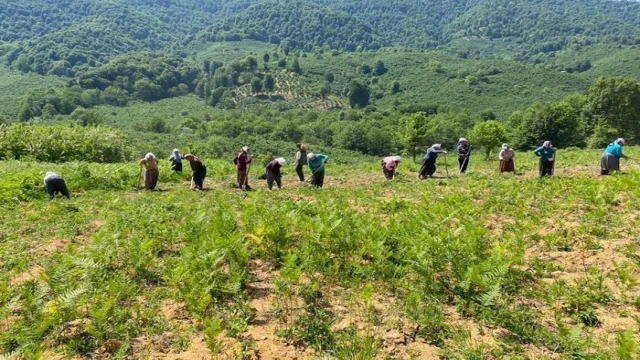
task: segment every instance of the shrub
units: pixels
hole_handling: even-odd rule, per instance
[[[104,127],[52,126],[31,126],[23,124],[2,124],[0,128],[0,159],[32,159],[37,161],[57,163],[71,161],[82,161],[106,163],[120,162],[126,159],[126,144],[124,138],[116,131],[110,128]]]

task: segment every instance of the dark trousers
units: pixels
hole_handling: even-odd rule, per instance
[[[394,170],[388,170],[387,168],[383,167],[383,173],[386,179],[389,180],[393,180],[394,176]]]
[[[171,166],[171,170],[177,172],[182,172],[183,170],[183,166],[181,162],[177,162],[179,163],[172,163]]]
[[[296,172],[298,176],[300,181],[303,182],[305,181],[304,172],[303,170],[304,166],[305,165],[297,165],[296,168]]]
[[[54,178],[48,180],[46,184],[47,192],[51,200],[54,196],[54,195],[59,193],[66,197],[66,198],[70,198],[70,195],[64,179],[60,178]]]
[[[430,177],[435,173],[436,169],[436,167],[435,160],[425,159],[424,160],[419,172],[419,177],[424,178],[428,176]]]
[[[554,161],[549,161],[541,159],[540,158],[539,165],[539,176],[541,177],[548,176],[552,176],[554,171]]]
[[[324,169],[320,169],[311,175],[312,176],[311,181],[311,185],[314,187],[321,188],[323,187],[325,174]]]
[[[278,188],[280,189],[282,187],[281,176],[280,172],[276,173],[272,171],[268,170],[267,170],[266,174],[267,186],[270,191],[273,187],[274,182],[276,183]]]
[[[238,169],[237,172],[237,182],[238,188],[247,190],[248,188],[249,190],[248,179],[248,173],[247,169]]]
[[[154,190],[156,186],[158,181],[159,173],[158,169],[150,169],[145,171],[145,190]]]
[[[206,167],[203,165],[198,168],[198,170],[194,173],[193,177],[193,181],[196,189],[202,190],[203,188],[204,179],[205,179],[207,171]]]
[[[466,172],[469,162],[469,157],[458,157],[459,167],[459,171],[462,173]]]

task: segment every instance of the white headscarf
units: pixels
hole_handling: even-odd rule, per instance
[[[152,153],[147,153],[144,158],[146,160],[150,159],[151,158],[155,158],[155,155]]]
[[[182,156],[180,154],[179,149],[174,149],[171,156],[170,155],[170,159],[172,159],[177,162],[180,162],[182,158]]]
[[[431,148],[435,150],[440,150],[441,148],[441,144],[433,144]]]
[[[51,178],[59,176],[54,172],[52,171],[47,171],[49,172],[46,172],[45,176],[43,180],[44,180],[44,184],[46,185],[47,180],[51,179]]]
[[[460,138],[458,142],[459,143],[467,142],[469,141],[465,138]]]
[[[509,148],[509,145],[505,143],[503,144],[502,145],[502,149],[506,149],[505,150]]]
[[[310,160],[314,159],[317,156],[313,153],[308,153],[307,155],[307,159]]]
[[[280,157],[281,158],[274,159],[282,166],[286,164],[286,160],[284,158]]]
[[[394,156],[392,157],[393,161],[398,162],[399,162],[403,159],[399,156]]]
[[[617,144],[623,145],[627,143],[626,142],[624,138],[619,138],[614,142]]]

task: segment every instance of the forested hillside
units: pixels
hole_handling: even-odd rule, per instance
[[[407,150],[402,132],[411,114],[422,112],[430,117],[424,124],[424,141],[452,140],[482,121],[497,120],[510,128],[510,140],[520,147],[531,146],[543,137],[553,138],[562,130],[571,135],[564,145],[599,145],[608,134],[628,129],[633,138],[637,132],[625,115],[612,115],[615,95],[633,105],[640,76],[640,2],[593,0],[498,1],[470,0],[453,1],[311,0],[280,1],[270,0],[66,0],[55,2],[41,0],[9,1],[0,4],[0,54],[5,83],[0,86],[1,113],[5,121],[23,121],[35,124],[75,124],[86,126],[106,124],[145,138],[156,146],[168,143],[180,133],[193,142],[209,145],[213,136],[219,144],[216,153],[234,146],[238,138],[263,143],[264,149],[274,149],[272,142],[302,141],[374,155]],[[597,100],[594,95],[596,80],[607,91]],[[557,119],[562,109],[565,122]]]
[[[18,70],[72,77],[78,70],[103,64],[114,55],[131,52],[160,50],[181,53],[187,44],[195,39],[218,41],[259,40],[309,52],[326,47],[350,51],[372,49],[390,45],[420,48],[447,47],[458,39],[503,40],[510,56],[525,62],[538,63],[544,61],[547,55],[573,44],[584,46],[596,43],[634,45],[640,42],[640,4],[636,2],[599,0],[517,1],[403,1],[364,0],[360,1],[325,0],[281,2],[269,0],[232,0],[224,1],[190,0],[181,1],[161,0],[131,1],[62,0],[54,3],[42,0],[9,1],[0,5],[0,40],[12,43],[6,61]]]

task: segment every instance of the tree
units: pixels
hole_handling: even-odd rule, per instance
[[[498,147],[503,143],[507,141],[506,130],[504,126],[495,120],[490,120],[488,121],[481,122],[475,125],[471,132],[471,138],[474,143],[482,147],[485,152],[485,159],[488,160],[492,149]]]
[[[209,105],[214,107],[219,104],[225,92],[225,90],[223,87],[219,87],[217,88],[211,92],[211,96],[209,100]]]
[[[416,113],[414,114],[405,116],[401,119],[401,123],[404,125],[404,129],[400,135],[400,142],[405,149],[410,153],[415,162],[416,158],[417,148],[424,144],[425,140],[427,118],[424,113]]]
[[[559,147],[578,146],[584,146],[586,142],[586,138],[583,117],[583,106],[578,98],[568,97],[560,101],[549,105],[539,103],[535,103],[522,114],[516,114],[512,115],[509,122],[516,130],[514,141],[514,146],[518,148],[525,148],[538,145],[541,141],[548,140],[552,141],[554,145]]]
[[[148,126],[149,131],[156,133],[167,133],[169,132],[169,128],[166,122],[162,117],[156,116],[149,121]]]
[[[378,60],[375,65],[373,71],[376,76],[380,76],[386,73],[387,71],[387,70],[383,61],[382,60]]]
[[[496,120],[497,118],[497,117],[493,111],[489,109],[486,110],[481,112],[480,114],[480,118],[484,121],[492,120]]]
[[[136,96],[140,99],[144,101],[150,101],[159,100],[162,96],[162,92],[163,94],[162,88],[158,85],[152,82],[147,79],[142,79],[135,82],[135,88]]]
[[[302,72],[299,62],[297,57],[295,57],[291,67],[291,71],[295,72],[293,73],[301,74]]]
[[[331,87],[329,83],[326,84],[320,88],[319,92],[320,96],[324,99],[328,98],[327,97],[331,92]]]
[[[281,59],[280,61],[279,59],[278,66],[281,68],[285,68],[287,66],[287,62],[286,59]]]
[[[369,65],[365,64],[362,64],[360,68],[361,72],[366,75],[371,74],[372,70],[372,69]]]
[[[265,53],[263,56],[263,60],[265,64],[269,63],[270,61],[270,55],[269,53]]]
[[[271,92],[275,89],[275,81],[274,77],[270,74],[269,74],[265,77],[263,86],[265,91],[270,93]]]
[[[98,113],[94,111],[89,110],[82,108],[77,108],[69,117],[74,120],[78,125],[83,126],[98,126],[104,122],[104,118]]]
[[[592,118],[592,123],[601,119],[609,127],[617,130],[619,134],[625,134],[624,137],[633,139],[640,136],[640,121],[638,121],[638,114],[640,114],[640,84],[636,80],[620,78],[598,78],[589,90],[587,99],[589,112]]]
[[[42,108],[42,117],[46,119],[52,119],[56,114],[57,116],[57,111],[53,105],[48,103]]]
[[[258,69],[258,62],[256,58],[252,56],[249,56],[241,62],[244,69],[252,72]]]
[[[252,91],[254,94],[258,93],[262,91],[262,82],[259,78],[255,77],[254,77],[251,82],[251,87]]]
[[[125,93],[120,88],[113,86],[108,86],[101,94],[101,102],[105,104],[116,106],[125,106],[127,103],[127,97]]]
[[[400,92],[401,91],[401,87],[399,82],[398,81],[394,81],[392,84],[392,94],[396,94]]]
[[[327,72],[325,75],[325,79],[326,79],[328,83],[333,83],[335,81],[335,77],[333,73],[331,72]]]
[[[362,84],[355,80],[350,83],[348,90],[348,96],[351,108],[362,108],[366,107],[369,103],[370,97],[370,91],[367,86]]]

